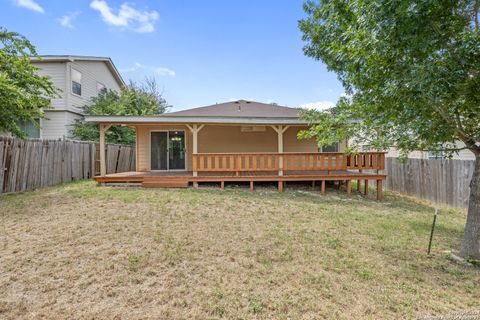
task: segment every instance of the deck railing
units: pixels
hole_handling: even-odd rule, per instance
[[[193,163],[192,168],[194,172],[236,172],[261,171],[280,171],[284,170],[301,171],[309,171],[322,170],[326,171],[343,170],[383,170],[385,166],[385,152],[363,152],[355,154],[346,154],[338,152],[326,152],[308,153],[301,152],[287,153],[201,153],[193,154]]]

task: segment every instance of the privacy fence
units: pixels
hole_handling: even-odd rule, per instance
[[[464,208],[468,208],[469,186],[474,167],[474,161],[468,160],[425,159],[409,159],[404,163],[397,161],[396,158],[386,158],[386,168],[387,178],[385,188],[390,190],[428,200],[435,201],[455,207]]]
[[[100,173],[99,160],[99,143],[64,140],[52,140],[32,139],[24,140],[0,136],[0,194],[32,190],[39,187],[50,186],[71,181],[83,179],[89,179]],[[135,170],[135,147],[120,145],[107,145],[106,167],[108,173],[115,173]]]

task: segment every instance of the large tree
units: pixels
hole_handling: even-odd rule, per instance
[[[43,109],[50,107],[50,99],[57,96],[58,91],[48,77],[37,75],[38,68],[34,66],[29,62],[32,55],[38,57],[34,46],[24,37],[14,32],[10,32],[5,29],[0,27],[0,132],[9,132],[18,137],[24,138],[25,134],[20,128],[19,123],[24,122],[35,122],[44,116]]]
[[[480,259],[480,61],[479,0],[322,0],[317,3],[310,0],[303,5],[308,17],[298,22],[306,44],[303,51],[306,55],[322,61],[337,74],[346,91],[346,96],[338,102],[336,108],[322,112],[308,112],[304,117],[320,124],[301,134],[302,138],[317,136],[320,144],[327,144],[348,137],[352,142],[351,149],[366,145],[376,149],[397,148],[405,155],[414,150],[442,151],[451,154],[465,148],[473,152],[476,162],[470,188],[468,215],[461,250],[461,256]],[[456,143],[459,139],[466,146],[460,147]]]
[[[90,103],[82,107],[83,114],[88,115],[117,115],[148,116],[157,115],[163,113],[170,107],[160,92],[154,79],[147,79],[142,83],[130,82],[128,86],[122,89],[119,93],[112,90],[106,90],[91,99]],[[99,141],[99,126],[95,123],[86,122],[82,119],[76,121],[71,132],[72,137],[80,140],[95,141]],[[113,126],[106,132],[106,139],[108,143],[135,144],[135,130],[122,126]]]

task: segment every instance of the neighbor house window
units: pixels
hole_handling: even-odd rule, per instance
[[[71,71],[72,89],[72,93],[76,94],[81,96],[82,88],[81,82],[82,78],[82,73],[72,68]]]
[[[431,159],[445,159],[446,157],[444,151],[440,150],[436,151],[429,151],[428,154],[428,158]]]
[[[25,133],[28,138],[40,138],[40,131],[39,122],[40,121],[37,120],[33,121],[20,121],[18,124],[21,130]]]
[[[106,91],[106,89],[105,85],[99,82],[97,82],[97,94],[99,95],[104,92]]]
[[[338,152],[339,148],[339,144],[337,143],[334,144],[329,146],[322,146],[321,151],[324,152]]]

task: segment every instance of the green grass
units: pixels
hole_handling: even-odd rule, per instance
[[[455,264],[443,251],[459,248],[465,221],[465,212],[442,207],[437,223],[432,256],[425,255],[434,209],[426,203],[386,193],[384,202],[379,203],[355,194],[351,197],[328,189],[328,196],[320,196],[318,192],[288,189],[282,193],[269,189],[258,188],[254,193],[242,188],[225,189],[130,189],[97,187],[91,182],[78,182],[26,193],[0,197],[0,318],[111,318],[192,319],[293,319],[301,318],[354,319],[400,319],[428,315],[441,315],[453,311],[478,309],[480,269]]]

